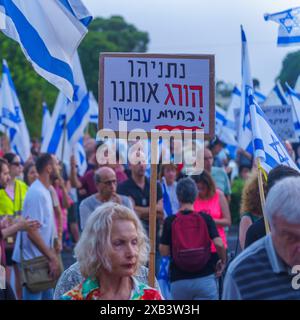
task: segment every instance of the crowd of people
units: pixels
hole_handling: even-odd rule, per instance
[[[53,155],[40,153],[38,142],[34,141],[31,159],[23,164],[18,155],[10,151],[3,153],[0,159],[0,265],[6,268],[6,288],[0,289],[0,299],[46,300],[57,299],[69,300],[130,299],[158,300],[171,298],[175,300],[260,299],[300,299],[300,291],[292,288],[291,268],[300,263],[300,210],[297,204],[300,193],[300,173],[288,167],[280,166],[272,170],[264,181],[266,204],[261,205],[256,167],[252,156],[238,149],[235,159],[230,159],[221,141],[215,138],[204,149],[204,171],[187,177],[184,166],[173,163],[159,165],[158,170],[156,214],[157,218],[155,268],[156,273],[155,286],[150,288],[148,281],[150,193],[150,180],[148,166],[143,160],[133,164],[122,164],[119,153],[115,164],[98,164],[96,157],[98,143],[87,135],[84,142],[88,166],[85,175],[79,176],[75,159],[72,155],[69,164],[63,164]],[[168,295],[161,288],[158,281],[162,259],[169,259],[168,280],[171,288]],[[233,259],[229,259],[228,232],[232,225],[236,225],[236,248]],[[76,261],[73,265],[64,267],[61,255],[62,251],[74,252]],[[266,235],[264,213],[270,223],[271,232]]]

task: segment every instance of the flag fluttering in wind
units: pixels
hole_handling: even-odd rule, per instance
[[[289,83],[285,83],[287,89],[287,93],[290,100],[290,103],[292,107],[293,117],[294,127],[296,136],[298,139],[299,141],[300,135],[300,94],[298,93],[287,84]]]
[[[15,153],[19,155],[22,161],[22,162],[26,162],[30,156],[30,139],[29,134],[25,120],[19,100],[17,96],[16,90],[10,74],[10,72],[6,61],[3,59],[3,66],[2,79],[0,93],[0,109],[1,121],[2,125],[6,128],[5,131],[9,139],[11,148],[13,149]]]
[[[272,169],[279,165],[283,165],[291,167],[299,171],[298,167],[296,165],[288,153],[285,147],[276,134],[267,120],[264,113],[260,107],[255,100],[254,96],[251,93],[249,97],[251,120],[251,124],[253,141],[254,153],[255,158],[260,160],[262,168],[268,173]]]
[[[289,9],[281,12],[270,14],[265,14],[263,18],[267,21],[273,21],[279,24],[277,44],[279,46],[289,46],[296,45],[300,43],[300,6],[295,8]]]
[[[283,89],[280,83],[280,82],[277,81],[275,85],[267,97],[264,102],[264,106],[274,106],[287,105],[289,104],[286,97]]]
[[[15,0],[0,0],[0,28],[4,34],[18,42],[27,59],[31,62],[36,72],[63,92],[68,99],[72,101],[75,90],[75,86],[72,65],[72,59],[81,41],[87,32],[87,27],[92,19],[92,17],[80,0],[37,0],[33,1]]]
[[[51,116],[47,105],[46,102],[43,102],[42,107],[42,128],[41,137],[41,141],[43,141],[43,140],[46,135],[46,134],[51,127]]]
[[[238,143],[241,148],[248,152],[252,154],[253,150],[252,145],[252,138],[250,118],[250,111],[249,98],[250,94],[253,94],[253,87],[250,69],[250,65],[249,61],[248,50],[247,42],[245,33],[242,26],[241,27],[242,49],[242,81],[241,100],[240,119],[239,123],[238,138]]]
[[[89,122],[98,125],[98,116],[99,111],[98,104],[92,92],[93,91],[90,91],[89,96],[90,114],[89,118]]]

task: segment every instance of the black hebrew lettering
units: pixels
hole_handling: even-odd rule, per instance
[[[124,120],[127,121],[132,121],[132,109],[124,109]]]
[[[158,83],[154,83],[153,86],[152,88],[152,86],[149,82],[148,85],[148,86],[150,90],[149,93],[147,101],[148,104],[151,98],[152,95],[153,97],[158,104],[159,102],[159,101],[157,97],[156,96],[156,92],[158,88]]]
[[[181,78],[185,78],[185,64],[183,63],[180,64],[182,70],[182,74],[178,77]]]
[[[133,112],[138,114],[138,117],[137,118],[133,118],[133,121],[137,121],[140,122],[140,110],[138,109],[133,109]]]
[[[143,65],[144,67],[144,74],[147,79],[148,75],[148,65],[146,61],[137,61],[137,63]],[[141,77],[142,72],[141,70],[143,69],[139,68],[138,71],[138,76]]]
[[[177,76],[177,64],[175,63],[168,63],[167,66],[167,73],[166,78],[168,78],[172,77],[171,72],[171,67],[173,67],[174,71],[173,77],[176,78]]]

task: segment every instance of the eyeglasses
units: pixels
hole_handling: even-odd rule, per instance
[[[117,182],[117,180],[109,180],[107,181],[100,181],[100,183],[102,183],[106,185],[107,186],[111,185],[112,184],[116,184]]]
[[[11,165],[17,166],[21,166],[21,163],[19,162],[12,162]]]

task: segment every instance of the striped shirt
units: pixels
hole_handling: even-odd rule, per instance
[[[292,284],[292,280],[294,276],[291,272],[291,270],[276,253],[272,240],[271,235],[268,235],[256,242],[241,253],[230,265],[227,272],[224,283],[223,300],[300,300],[300,290],[293,289]]]

